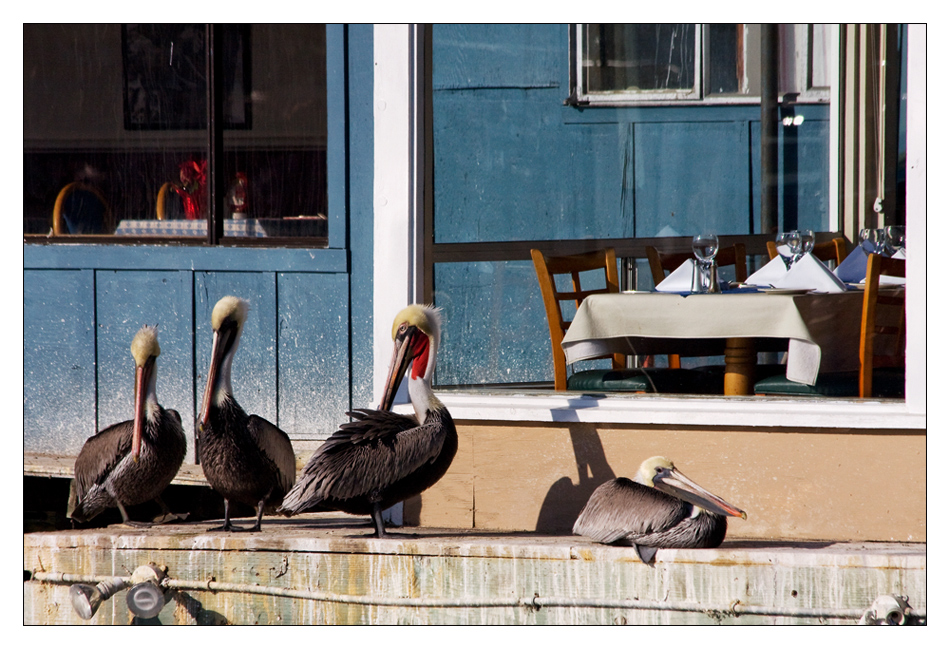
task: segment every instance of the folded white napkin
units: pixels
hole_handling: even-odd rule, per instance
[[[811,253],[807,253],[793,264],[786,274],[773,285],[777,288],[802,289],[810,289],[825,293],[835,293],[847,291],[845,284]]]
[[[891,257],[894,259],[906,259],[906,253],[904,249],[901,249],[894,253]]]
[[[660,292],[686,292],[691,291],[694,260],[688,259],[657,285],[656,290]]]
[[[834,275],[842,281],[854,283],[862,281],[866,274],[868,252],[860,246],[857,246],[835,270]]]
[[[787,274],[787,270],[784,262],[780,256],[776,256],[763,267],[748,277],[744,283],[753,286],[761,286],[768,287],[772,286]]]

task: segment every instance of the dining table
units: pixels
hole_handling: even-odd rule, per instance
[[[724,395],[748,395],[753,393],[758,351],[787,352],[786,376],[789,380],[814,386],[819,373],[855,370],[859,368],[859,345],[863,300],[863,290],[823,293],[805,290],[759,289],[747,287],[720,293],[667,293],[652,291],[635,291],[589,295],[581,304],[562,342],[567,363],[618,353],[633,355],[678,354],[682,356],[725,356]]]

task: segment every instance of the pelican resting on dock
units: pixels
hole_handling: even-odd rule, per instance
[[[595,490],[574,525],[573,532],[604,544],[634,545],[643,563],[651,563],[658,548],[716,548],[724,541],[727,527],[726,516],[747,517],[746,513],[699,486],[676,469],[670,460],[658,456],[647,459],[641,464],[635,482],[622,477],[604,483]]]
[[[232,389],[231,376],[232,365],[249,309],[248,301],[232,296],[226,296],[218,301],[212,312],[213,344],[202,410],[196,427],[198,458],[210,486],[224,497],[224,525],[207,531],[260,531],[264,511],[272,512],[281,502],[288,489],[292,486],[296,469],[294,453],[289,437],[279,428],[257,415],[248,415],[235,400]],[[235,527],[230,520],[230,501],[242,502],[256,508],[256,524],[250,528]]]
[[[379,410],[361,409],[348,413],[354,420],[341,426],[312,456],[278,511],[288,516],[310,510],[338,510],[357,515],[372,515],[376,537],[386,537],[382,516],[384,510],[431,487],[445,474],[457,451],[458,441],[455,425],[448,411],[432,392],[431,383],[440,338],[441,316],[438,310],[430,306],[410,305],[396,316],[392,330],[394,351]],[[394,396],[408,368],[408,391],[416,417],[389,412]]]
[[[160,353],[156,328],[144,325],[133,338],[131,351],[135,364],[135,402],[133,419],[113,425],[100,431],[85,442],[76,460],[71,484],[67,516],[77,522],[86,522],[110,507],[118,507],[126,525],[146,527],[152,523],[131,521],[125,507],[155,500],[161,505],[164,520],[173,516],[160,497],[177,473],[184,459],[187,444],[178,411],[164,409],[158,402],[156,394],[156,360]]]

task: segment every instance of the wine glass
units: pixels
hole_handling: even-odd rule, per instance
[[[718,236],[713,233],[704,233],[694,236],[692,246],[693,253],[699,262],[703,270],[703,275],[707,277],[706,288],[710,290],[709,281],[709,270],[713,260],[718,252],[719,246]]]
[[[886,246],[892,256],[899,252],[904,253],[906,242],[905,226],[889,226],[885,228],[885,236]]]
[[[814,231],[809,229],[800,230],[801,246],[801,254],[798,256],[801,257],[809,253],[814,249],[815,239]]]
[[[871,228],[866,228],[859,231],[859,241],[862,248],[869,253],[881,253],[882,249],[886,243],[884,240],[884,230]]]
[[[796,261],[801,251],[801,235],[798,230],[779,232],[776,237],[776,244],[777,252],[784,262],[787,270]]]

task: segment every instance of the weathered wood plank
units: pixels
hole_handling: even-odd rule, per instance
[[[160,526],[147,530],[109,529],[30,534],[24,537],[24,568],[33,572],[109,575],[116,571],[122,575],[149,561],[167,566],[170,579],[214,584],[223,589],[252,585],[286,590],[269,594],[212,592],[190,589],[172,592],[158,620],[164,624],[615,624],[622,623],[707,624],[818,623],[815,617],[799,617],[805,609],[850,611],[866,609],[879,594],[906,594],[915,610],[926,610],[926,548],[921,544],[863,544],[744,542],[728,541],[716,550],[659,550],[655,566],[641,564],[633,549],[597,545],[579,537],[491,533],[469,534],[458,530],[437,528],[402,528],[393,539],[372,539],[369,523],[332,513],[266,521],[260,534],[207,533],[203,523]],[[27,624],[81,624],[68,602],[68,586],[26,582],[24,620]],[[89,624],[128,624],[130,620],[122,594],[107,601]],[[766,608],[783,614],[736,616],[730,612],[737,606]],[[278,596],[289,591],[317,593],[328,601]],[[623,600],[656,607],[654,611],[609,604]],[[537,597],[547,604],[537,607],[517,603]],[[829,619],[825,622],[854,624],[854,619]],[[339,601],[346,596],[359,598],[355,604]]]

